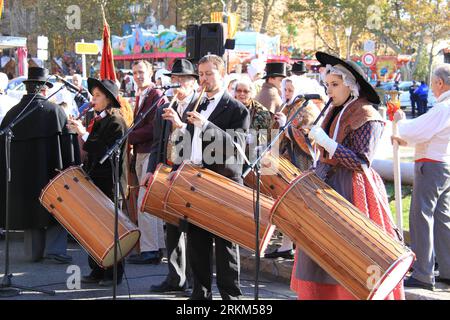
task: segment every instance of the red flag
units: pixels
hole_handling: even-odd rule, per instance
[[[103,46],[101,63],[100,70],[100,80],[107,79],[116,81],[116,75],[114,66],[113,53],[110,41],[110,32],[109,25],[104,17],[103,38]]]

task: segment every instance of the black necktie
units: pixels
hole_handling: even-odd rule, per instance
[[[197,113],[198,111],[199,113],[203,110],[206,111],[208,106],[210,102],[214,100],[214,98],[208,99],[209,98],[205,98],[205,100],[201,103],[197,109]]]

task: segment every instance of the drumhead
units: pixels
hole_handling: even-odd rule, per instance
[[[71,173],[73,171],[80,171],[82,175],[87,176],[87,175],[81,166],[70,166],[56,175],[56,176],[52,178],[49,182],[42,190],[39,199],[41,203],[44,201],[44,197],[46,194],[48,189],[58,180],[62,177],[67,175]]]
[[[129,232],[123,235],[119,240],[117,254],[117,261],[119,261],[123,258],[129,254],[134,247],[138,241],[140,236],[140,231],[136,229]],[[101,262],[101,266],[105,268],[110,267],[114,264],[114,244],[109,248],[109,249],[104,257]]]
[[[369,296],[367,300],[382,300],[386,298],[403,279],[406,274],[414,262],[415,256],[413,252],[409,251],[396,261],[385,273],[374,287]]]

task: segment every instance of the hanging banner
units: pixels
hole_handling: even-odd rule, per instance
[[[111,38],[113,52],[114,56],[146,54],[158,53],[162,54],[171,53],[184,53],[186,49],[186,34],[179,32],[170,30],[166,30],[156,33],[140,28],[136,28],[131,35],[123,37],[113,36]]]
[[[209,22],[214,23],[223,23],[223,13],[221,12],[212,12],[211,15],[211,21]]]

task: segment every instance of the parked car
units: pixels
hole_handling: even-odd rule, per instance
[[[399,97],[401,108],[406,108],[411,106],[410,94],[409,90],[413,83],[412,81],[403,81],[399,83],[399,91],[401,92]],[[430,88],[428,92],[428,108],[432,107],[436,101],[436,99],[433,94],[431,88]]]
[[[26,92],[25,84],[22,82],[27,79],[27,77],[21,76],[10,80],[7,87],[6,94],[9,96],[18,100],[21,100],[24,94],[25,96]],[[54,83],[56,82],[56,77],[52,76],[53,77],[50,77],[48,81]]]
[[[22,82],[27,79],[27,78],[23,76],[12,79],[8,84],[8,86],[6,92],[7,95],[20,101],[22,97],[26,94],[26,91],[25,84]],[[82,84],[84,88],[87,88],[87,80],[88,79],[84,78],[82,80]],[[49,82],[55,83],[57,81],[56,77],[52,76],[49,78]],[[65,78],[68,82],[72,83],[72,76],[66,76]],[[54,90],[50,89],[50,95]]]

